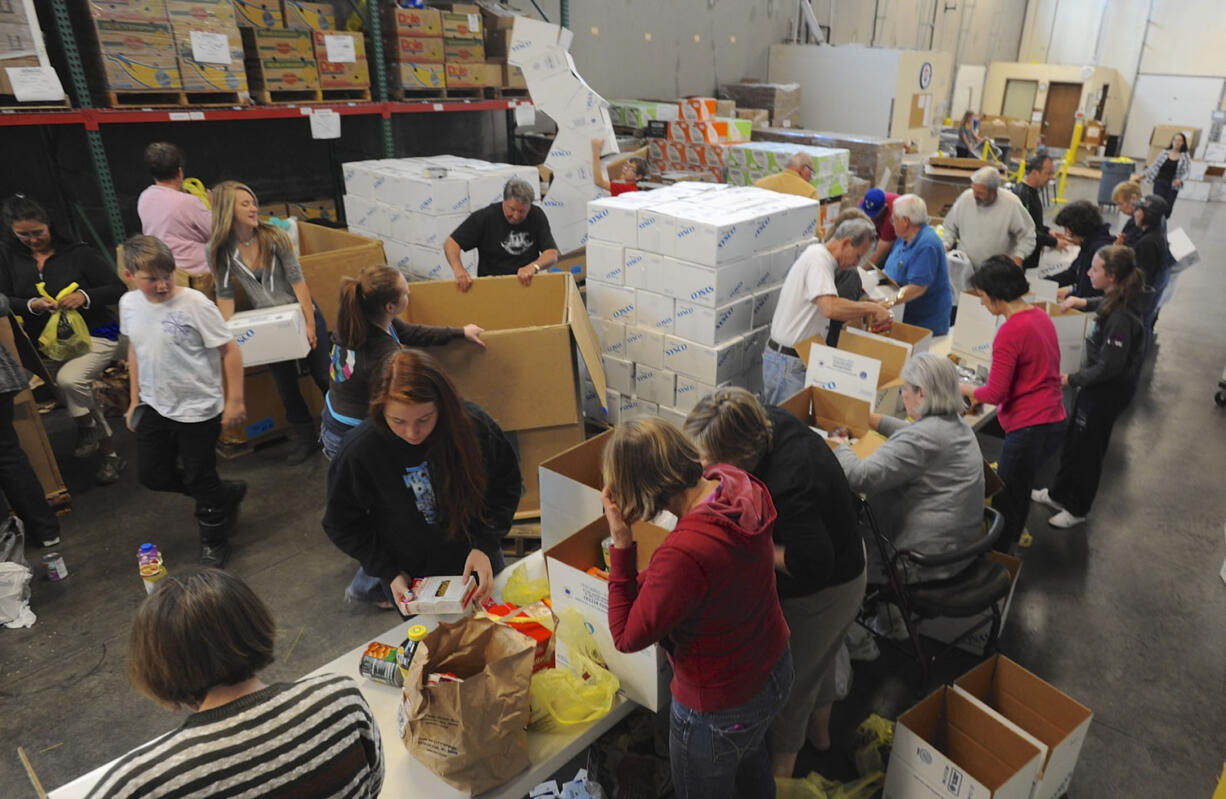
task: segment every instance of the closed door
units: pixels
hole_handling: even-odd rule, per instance
[[[1082,91],[1082,84],[1051,82],[1048,90],[1042,124],[1046,142],[1049,147],[1068,148],[1071,142]]]
[[[1001,111],[1002,116],[1018,119],[1026,122],[1030,121],[1038,89],[1038,82],[1034,80],[1014,79],[1007,79]]]

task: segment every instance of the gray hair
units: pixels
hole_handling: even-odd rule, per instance
[[[808,155],[802,152],[797,152],[790,157],[787,162],[786,167],[793,170],[798,170],[806,165],[812,166],[812,158]]]
[[[914,225],[921,226],[929,222],[929,216],[926,202],[916,194],[905,194],[900,196],[895,200],[893,208],[895,215],[905,218]]]
[[[959,390],[957,372],[952,362],[946,357],[931,353],[922,353],[912,357],[903,368],[900,376],[902,381],[913,388],[922,390],[924,395],[919,410],[920,417],[939,416],[961,413],[963,405]]]
[[[504,187],[503,199],[514,199],[524,204],[531,205],[535,198],[535,192],[532,187],[525,179],[514,177],[507,181]]]
[[[838,224],[826,241],[832,241],[842,239],[850,239],[853,247],[862,247],[867,241],[871,247],[877,238],[876,227],[868,218],[853,217],[845,220]]]
[[[999,189],[1002,183],[1000,174],[995,167],[985,166],[975,171],[971,177],[972,184],[982,185],[994,190]]]

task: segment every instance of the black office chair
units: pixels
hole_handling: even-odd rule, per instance
[[[984,507],[985,535],[973,544],[962,549],[936,554],[928,554],[908,549],[896,550],[890,541],[881,534],[868,502],[861,502],[861,512],[870,529],[883,564],[887,564],[887,583],[869,586],[858,623],[880,641],[895,645],[894,640],[881,634],[865,622],[883,601],[896,605],[902,614],[914,656],[919,662],[925,686],[929,680],[931,663],[990,623],[984,655],[995,650],[1002,622],[1000,603],[1010,592],[1013,577],[1002,564],[988,557],[1003,528],[1003,515],[991,507]],[[966,630],[935,653],[928,655],[922,643],[918,630],[921,620],[936,618],[968,618],[989,610],[988,617]],[[953,577],[929,582],[908,582],[909,571],[915,567],[949,566],[966,562],[965,567]]]

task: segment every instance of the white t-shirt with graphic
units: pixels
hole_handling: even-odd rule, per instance
[[[140,400],[168,419],[186,423],[207,421],[221,414],[224,404],[220,347],[233,339],[216,305],[201,293],[183,286],[174,296],[162,303],[151,302],[139,291],[131,291],[121,297],[119,304],[120,329],[135,350],[138,370]]]

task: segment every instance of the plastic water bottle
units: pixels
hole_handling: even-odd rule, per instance
[[[151,543],[143,543],[138,550],[138,567],[147,594],[152,594],[156,587],[157,582],[167,575],[167,571],[163,563],[162,557],[156,546]]]

